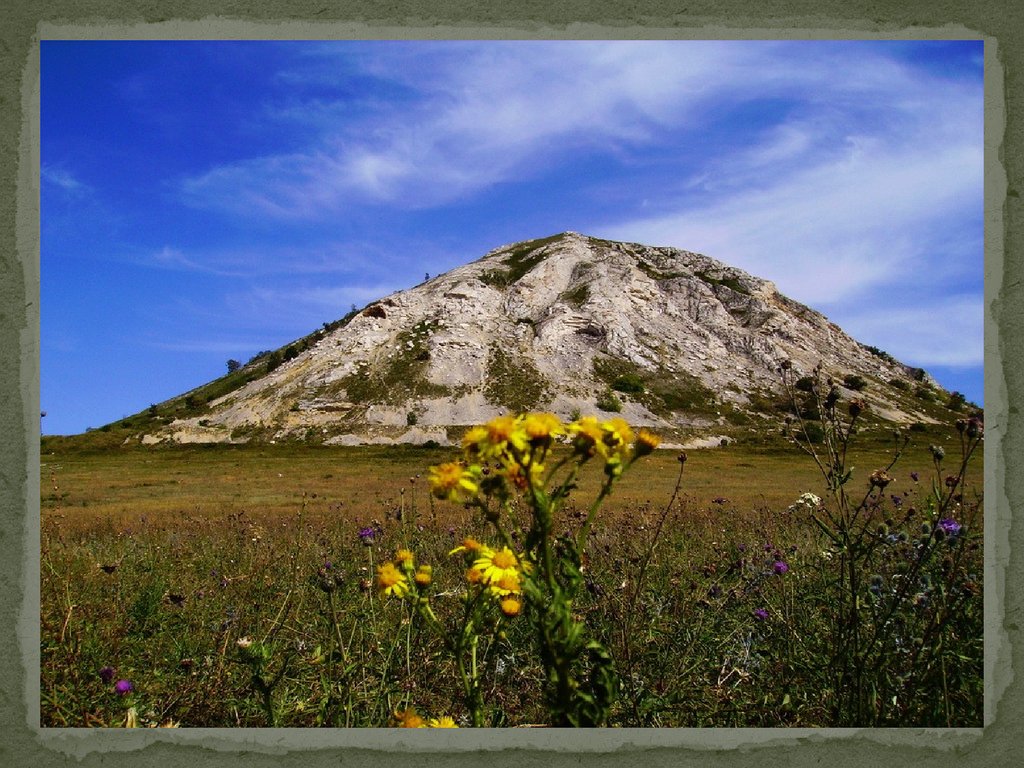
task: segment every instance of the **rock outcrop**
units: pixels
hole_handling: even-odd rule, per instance
[[[818,363],[840,383],[852,376],[870,384],[862,395],[892,421],[929,420],[899,395],[928,381],[923,372],[899,363],[881,351],[860,344],[819,313],[780,294],[772,283],[702,255],[676,249],[607,241],[571,232],[498,248],[478,260],[373,303],[308,338],[304,348],[271,365],[258,358],[246,365],[248,383],[203,404],[201,413],[175,420],[147,438],[186,442],[299,439],[340,444],[359,442],[442,442],[457,429],[508,411],[545,408],[562,416],[617,411],[632,423],[692,433],[718,434],[722,425],[746,423],[764,414],[780,389],[780,364],[790,360],[797,375],[807,375]]]

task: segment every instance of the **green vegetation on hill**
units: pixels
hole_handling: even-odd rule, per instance
[[[490,402],[513,411],[539,410],[549,398],[544,379],[531,361],[524,357],[514,357],[498,344],[492,344],[489,352],[486,384],[484,392],[486,397]]]
[[[596,356],[593,363],[595,375],[611,389],[629,396],[646,407],[654,413],[667,416],[674,412],[682,412],[709,415],[717,413],[717,396],[696,377],[683,372],[657,371],[647,371],[628,361],[604,356]]]
[[[512,285],[543,260],[548,255],[541,250],[545,247],[561,239],[562,234],[524,242],[520,244],[506,255],[503,261],[505,268],[487,271],[480,276],[481,281],[493,287],[501,289]]]

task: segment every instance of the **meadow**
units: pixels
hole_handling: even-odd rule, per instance
[[[614,727],[981,726],[982,713],[982,479],[980,423],[951,413],[949,422],[898,435],[880,423],[849,431],[858,414],[842,406],[817,449],[822,467],[797,443],[779,436],[700,451],[655,450],[652,436],[610,422],[552,426],[550,436],[522,438],[522,420],[502,441],[484,429],[461,465],[459,448],[375,447],[350,448],[294,445],[166,446],[89,450],[62,439],[44,439],[41,452],[41,724],[52,727],[312,727],[601,725]]]

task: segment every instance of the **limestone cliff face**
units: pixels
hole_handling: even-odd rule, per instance
[[[385,297],[311,337],[305,350],[264,373],[259,360],[251,361],[251,382],[208,403],[203,414],[177,420],[147,440],[311,439],[334,443],[447,440],[450,428],[468,425],[514,410],[547,409],[567,418],[575,411],[601,414],[615,409],[633,423],[701,431],[756,419],[780,387],[779,366],[788,359],[800,375],[820,364],[840,381],[851,373],[871,382],[864,394],[876,411],[897,422],[924,419],[923,415],[897,405],[893,380],[913,386],[921,373],[855,341],[820,314],[779,294],[773,284],[707,257],[676,249],[607,241],[569,232],[548,238],[505,246],[414,288]]]

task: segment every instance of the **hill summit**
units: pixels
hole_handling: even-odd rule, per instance
[[[223,442],[297,440],[330,444],[451,442],[467,427],[506,412],[547,409],[566,419],[580,413],[611,414],[679,436],[730,434],[779,422],[782,362],[790,361],[797,376],[808,375],[816,365],[867,401],[876,417],[895,422],[934,421],[924,403],[941,395],[927,375],[853,339],[821,314],[780,294],[773,284],[708,257],[683,250],[610,241],[570,232],[497,248],[477,260],[372,303],[282,349],[260,355],[222,379],[150,409],[150,427],[136,437],[144,442]]]

